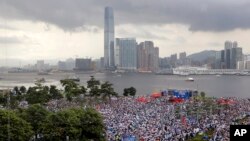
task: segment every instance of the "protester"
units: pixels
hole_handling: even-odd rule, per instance
[[[229,140],[229,129],[230,124],[238,124],[237,120],[247,119],[246,116],[250,111],[250,103],[248,100],[235,98],[227,98],[236,102],[232,105],[222,106],[225,109],[214,109],[211,113],[211,110],[204,110],[203,114],[189,115],[187,111],[194,107],[204,107],[204,102],[200,101],[187,100],[182,103],[171,103],[168,96],[164,96],[153,100],[149,100],[149,102],[138,101],[136,98],[124,97],[118,98],[117,100],[113,100],[109,103],[103,103],[98,106],[99,112],[103,115],[106,128],[106,132],[107,140],[112,141],[117,141],[123,139],[129,139],[133,137],[141,141],[160,141],[166,140],[173,141],[177,140],[180,141],[189,139],[198,135],[204,134],[204,140]],[[205,135],[208,131],[213,131],[212,137]],[[249,124],[249,119],[243,122],[243,124]],[[216,99],[213,100],[213,104],[217,104]],[[150,96],[145,98],[150,99]]]

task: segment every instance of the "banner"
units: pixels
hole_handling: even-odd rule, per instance
[[[125,136],[127,137],[123,137],[122,141],[136,141],[136,137],[134,136]]]

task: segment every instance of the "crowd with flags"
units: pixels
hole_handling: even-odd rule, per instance
[[[194,101],[189,92],[174,92],[171,96],[161,93],[161,96],[153,97],[153,94],[148,96],[142,96],[137,98],[129,97],[121,97],[108,103],[104,103],[100,104],[98,110],[103,116],[106,129],[106,136],[108,141],[133,141],[137,140],[142,141],[165,141],[186,140],[194,137],[199,134],[203,134],[211,130],[213,131],[212,137],[204,136],[204,139],[213,141],[218,140],[227,140],[229,137],[229,124],[237,124],[235,120],[245,118],[246,114],[250,112],[250,101],[247,99],[230,98],[229,100],[234,102],[230,105],[230,109],[225,109],[209,114],[204,114],[197,117],[188,115],[186,111],[191,110],[186,107],[194,107],[195,105],[202,106],[203,102],[199,101],[194,102]],[[171,98],[176,98],[184,100],[180,103],[175,103],[170,101]],[[214,104],[218,104],[219,99],[214,99]],[[249,124],[249,120],[244,124]],[[181,109],[177,110],[179,106]],[[180,113],[177,115],[177,111]]]

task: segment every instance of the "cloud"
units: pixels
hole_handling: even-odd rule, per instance
[[[10,45],[13,44],[25,44],[23,43],[27,44],[38,45],[40,44],[35,40],[25,35],[21,36],[0,36],[0,44]]]
[[[163,36],[155,34],[154,32],[150,32],[144,29],[140,29],[139,31],[137,30],[131,30],[129,31],[124,28],[126,27],[123,27],[116,31],[117,33],[126,37],[139,37],[146,40],[169,40],[169,39]]]
[[[0,23],[0,29],[9,30],[17,30],[17,28],[4,24]]]
[[[15,44],[22,43],[22,42],[19,38],[15,36],[10,36],[12,37],[0,37],[0,44]]]
[[[209,41],[208,46],[217,47],[223,47],[223,43],[217,42],[210,42]]]
[[[246,0],[202,0],[159,0],[155,1],[151,0],[80,0],[24,0],[0,0],[0,16],[7,19],[22,20],[42,21],[43,22],[53,24],[65,30],[76,31],[76,29],[86,30],[92,32],[92,27],[95,26],[95,29],[103,28],[103,24],[104,6],[112,6],[114,10],[115,20],[116,24],[133,24],[142,25],[147,24],[158,25],[174,23],[183,24],[189,26],[191,31],[205,31],[220,32],[233,30],[238,28],[243,29],[250,29],[250,3]]]

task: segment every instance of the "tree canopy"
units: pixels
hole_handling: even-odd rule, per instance
[[[74,98],[72,97],[77,97],[81,95],[81,94],[85,94],[86,92],[86,88],[84,86],[80,86],[79,84],[74,81],[69,79],[64,79],[66,80],[62,80],[60,81],[62,85],[64,88],[64,92],[67,99],[68,100],[70,101]]]
[[[33,134],[32,128],[30,124],[21,118],[17,116],[15,112],[11,111],[4,110],[0,110],[0,136],[1,140],[8,140],[8,138],[9,138],[14,141],[16,140],[21,141],[25,141],[30,140]],[[8,120],[9,117],[9,122]],[[8,132],[9,130],[9,134]],[[9,123],[11,124],[8,124]]]
[[[90,80],[87,81],[87,88],[89,88],[89,96],[96,96],[94,97],[99,96],[100,96],[100,81],[95,79],[93,75],[92,77],[91,75]]]
[[[101,83],[101,87],[100,92],[102,93],[100,93],[104,100],[107,98],[109,98],[109,100],[110,100],[112,96],[115,96],[119,95],[115,92],[113,87],[111,86],[114,85],[109,82],[108,81],[104,82],[102,85]]]
[[[34,104],[36,105],[31,105],[28,109],[24,110],[24,111],[22,115],[24,119],[28,122],[29,122],[32,127],[33,131],[34,131],[36,136],[40,133],[41,129],[41,127],[45,124],[45,120],[46,118],[50,113],[50,112],[40,105],[38,104]]]
[[[46,120],[46,123],[44,124],[42,132],[45,138],[45,140],[53,140],[57,141],[61,140],[65,140],[68,136],[70,140],[76,140],[78,139],[83,141],[91,139],[98,140],[104,140],[104,135],[103,137],[104,130],[104,126],[102,122],[102,119],[99,113],[92,109],[87,108],[86,110],[74,108],[72,109],[68,109],[49,115]]]
[[[130,96],[128,95],[132,96],[135,96],[136,94],[136,89],[133,87],[129,87],[131,88],[124,88],[124,89],[123,95],[126,96]]]

